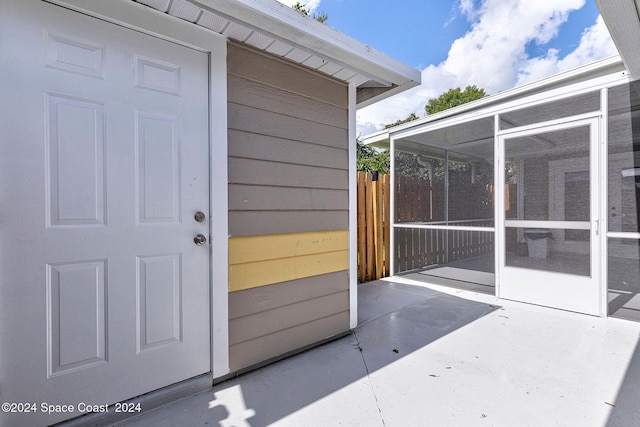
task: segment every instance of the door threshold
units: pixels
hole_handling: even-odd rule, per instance
[[[51,427],[84,427],[88,426],[97,427],[106,427],[138,416],[149,412],[155,409],[197,393],[207,391],[213,387],[212,373],[208,373],[189,379],[185,380],[139,396],[127,400],[119,403],[132,403],[140,405],[141,411],[130,413],[114,413],[115,409],[114,405],[109,406],[109,413],[93,413],[74,418],[54,425]]]

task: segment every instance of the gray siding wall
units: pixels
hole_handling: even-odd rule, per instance
[[[240,236],[330,230],[347,230],[348,223],[348,88],[338,82],[297,66],[231,43],[228,54],[229,138],[229,231],[231,236]]]
[[[229,229],[231,237],[338,230],[348,230],[348,89],[345,85],[307,69],[237,44],[231,43],[228,50],[229,190]],[[347,270],[229,293],[230,368],[233,373],[349,330],[349,282]]]
[[[229,300],[230,370],[234,372],[260,363],[349,330],[349,305],[348,276],[346,271],[318,276],[230,293]]]

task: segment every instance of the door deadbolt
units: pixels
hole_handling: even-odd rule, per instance
[[[195,213],[194,217],[195,221],[199,222],[203,222],[204,221],[206,217],[204,213],[199,211],[200,212]]]
[[[199,234],[194,237],[194,243],[199,246],[201,246],[205,244],[207,240],[205,236],[203,234]]]

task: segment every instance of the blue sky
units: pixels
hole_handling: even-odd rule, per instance
[[[329,14],[328,25],[388,55],[422,71],[422,85],[358,112],[358,133],[366,134],[382,128],[385,124],[404,118],[413,113],[423,116],[426,102],[453,87],[464,87],[474,84],[492,94],[543,78],[617,53],[593,0],[393,0],[307,0],[307,7],[317,12]],[[297,0],[278,0],[291,6]]]

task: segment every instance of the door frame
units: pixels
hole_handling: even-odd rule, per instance
[[[209,59],[209,148],[210,192],[209,196],[210,228],[209,232],[210,252],[210,304],[211,358],[212,380],[223,376],[229,373],[228,296],[228,213],[227,128],[227,68],[226,64],[227,38],[189,22],[176,19],[166,14],[130,0],[37,0],[60,6],[122,26],[208,54]]]
[[[603,176],[606,166],[606,126],[603,122],[601,111],[524,126],[496,132],[495,169],[495,180],[498,187],[503,185],[505,178],[505,139],[588,125],[591,129],[590,134],[592,138],[590,145],[591,198],[590,207],[592,214],[590,219],[591,239],[591,279],[597,287],[597,298],[588,314],[596,315],[602,317],[606,316],[606,265],[605,261],[606,251],[603,247],[606,243],[606,224],[602,224],[602,200],[606,200],[606,191],[603,187]],[[506,233],[505,229],[506,221],[506,214],[504,209],[505,195],[503,191],[496,191],[495,215],[496,219],[496,296],[500,298],[520,300],[510,295],[505,295],[503,282],[505,274],[506,262]],[[519,301],[529,303],[554,306],[524,298]],[[523,221],[527,227],[537,226],[534,221]],[[555,306],[557,308],[578,311],[566,306]],[[596,299],[596,291],[592,297]]]

